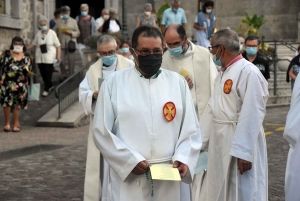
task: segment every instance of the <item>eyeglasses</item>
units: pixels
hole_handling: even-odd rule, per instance
[[[113,50],[106,52],[99,52],[100,56],[111,56],[115,54],[115,51]]]
[[[245,45],[246,47],[250,47],[255,48],[259,46],[257,45]]]
[[[214,48],[220,47],[222,45],[214,45],[216,46],[212,46],[208,47],[209,51],[210,51]]]
[[[155,50],[144,49],[142,50],[134,49],[139,52],[141,56],[147,56],[151,54],[162,54],[163,52],[163,50],[161,49],[153,49]]]

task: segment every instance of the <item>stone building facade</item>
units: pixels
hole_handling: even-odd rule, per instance
[[[49,18],[52,17],[53,10],[55,5],[52,0],[45,0],[41,1],[33,0],[0,0],[0,8],[1,6],[0,13],[0,53],[9,48],[12,38],[16,36],[20,36],[24,39],[26,44],[30,44],[34,37],[37,30],[38,25],[37,23],[39,16],[44,15]]]
[[[260,36],[264,36],[268,39],[280,39],[292,41],[300,40],[300,0],[242,0],[215,0],[215,6],[214,13],[216,17],[216,28],[221,29],[227,27],[237,30],[246,11],[251,15],[256,14],[261,15],[265,15],[267,22],[262,28],[260,32]],[[88,3],[93,0],[80,1],[82,0],[0,0],[0,53],[9,47],[11,40],[14,36],[20,36],[25,39],[26,44],[30,44],[37,30],[37,20],[40,15],[45,15],[49,20],[52,16],[56,6],[61,6],[60,4],[67,4],[71,5],[77,2],[79,5],[83,2]],[[167,1],[170,5],[173,0],[126,0],[127,4],[127,28],[130,37],[134,31],[137,17],[143,13],[144,5],[151,2],[156,12]],[[199,9],[199,1],[206,1],[204,0],[181,0],[183,9],[185,10],[188,22],[187,27],[187,33],[190,38],[195,37],[195,30],[193,27],[194,21]],[[102,2],[98,5],[102,10],[103,2],[106,8],[114,7],[119,10],[119,19],[122,24],[122,4],[123,0],[101,0]],[[97,10],[97,15],[100,15]]]

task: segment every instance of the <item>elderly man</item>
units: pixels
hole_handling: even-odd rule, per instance
[[[159,200],[190,201],[190,186],[182,182],[191,183],[201,144],[200,130],[188,86],[184,78],[177,73],[161,69],[163,51],[162,46],[163,38],[159,29],[154,27],[142,26],[134,31],[132,38],[132,47],[131,52],[136,60],[136,67],[116,72],[104,81],[101,87],[95,110],[94,129],[94,139],[97,146],[110,166],[109,175],[109,197],[113,200],[131,201],[136,200]],[[165,180],[152,180],[149,171],[149,166],[154,164],[171,164],[163,167],[177,168],[181,175],[181,182]]]
[[[71,11],[69,7],[67,6],[63,6],[61,10],[62,11],[61,15],[61,19],[58,19],[56,24],[54,28],[53,29],[57,34],[62,47],[61,56],[62,65],[61,66],[61,71],[63,79],[67,78],[66,70],[65,66],[66,66],[64,62],[68,59],[68,74],[69,76],[73,74],[74,74],[75,62],[75,54],[77,46],[76,42],[76,38],[80,35],[80,33],[76,20],[70,17],[70,13]]]
[[[222,200],[231,201],[247,201],[251,200],[264,201],[268,200],[268,178],[266,145],[264,131],[262,123],[265,115],[268,95],[268,84],[257,68],[251,63],[245,60],[239,53],[239,37],[233,30],[227,29],[219,31],[213,35],[210,48],[213,55],[215,63],[220,64],[223,68],[215,80],[215,85],[213,94],[200,120],[201,131],[203,135],[203,150],[208,150],[208,159],[207,176],[204,182],[207,189],[201,193],[207,193],[207,200],[212,201]]]
[[[299,200],[300,194],[299,188],[300,184],[300,177],[299,173],[300,163],[300,131],[299,133],[300,127],[300,123],[299,125],[300,119],[299,113],[300,105],[300,77],[296,78],[296,79],[292,95],[291,105],[289,113],[288,113],[284,132],[283,136],[290,145],[290,148],[286,167],[285,182],[285,195],[286,201],[290,201]]]
[[[80,8],[81,14],[75,18],[78,24],[79,29],[81,34],[80,35],[77,39],[78,45],[78,49],[81,56],[81,58],[83,58],[83,54],[82,49],[86,48],[85,44],[84,43],[85,39],[86,39],[92,35],[97,34],[98,32],[96,26],[96,22],[94,18],[90,15],[89,14],[89,8],[88,4],[81,4]]]
[[[200,46],[197,46],[187,39],[187,36],[185,30],[182,25],[172,24],[166,30],[165,34],[165,38],[166,44],[168,48],[168,52],[164,53],[162,67],[168,70],[174,71],[183,75],[188,83],[191,93],[198,118],[200,118],[212,94],[214,85],[214,81],[217,75],[217,70],[212,60],[212,56],[207,49]],[[199,192],[201,188],[202,172],[195,176],[193,184],[193,199],[198,200]]]
[[[100,37],[97,43],[98,45],[98,51],[101,57],[97,62],[90,67],[86,74],[85,79],[81,83],[79,87],[79,100],[83,107],[86,114],[90,116],[90,127],[88,141],[88,145],[86,167],[85,183],[84,192],[84,200],[93,201],[99,201],[101,192],[100,191],[100,175],[102,180],[104,175],[99,173],[104,171],[103,163],[100,162],[100,152],[96,147],[93,140],[92,133],[92,129],[93,117],[94,109],[93,109],[95,100],[97,100],[100,87],[99,84],[99,77],[104,79],[117,70],[134,67],[134,63],[131,61],[117,54],[118,48],[115,39],[111,36],[105,35]],[[102,196],[105,197],[105,191],[107,187],[103,187]],[[108,186],[105,183],[104,186]]]
[[[170,24],[178,24],[182,25],[185,30],[187,21],[186,17],[185,12],[181,7],[180,9],[181,2],[178,0],[173,0],[172,3],[172,7],[167,9],[164,11],[162,20],[161,24],[161,30],[164,36],[165,30]]]
[[[97,19],[96,20],[96,27],[97,31],[101,33],[102,31],[102,27],[105,21],[109,19],[109,10],[107,9],[103,9],[101,15],[102,16]]]

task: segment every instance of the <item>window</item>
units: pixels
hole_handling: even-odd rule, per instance
[[[203,4],[204,4],[206,0],[198,0],[198,12],[202,11]]]
[[[5,0],[0,0],[0,14],[5,14]]]
[[[23,1],[21,0],[0,0],[0,6],[1,4],[0,11],[0,27],[3,27],[15,29],[23,29],[24,27],[24,22],[23,17],[24,19],[23,6]]]

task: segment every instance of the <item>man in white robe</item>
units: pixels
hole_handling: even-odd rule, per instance
[[[164,200],[190,201],[190,186],[184,183],[191,183],[202,143],[201,142],[200,129],[188,86],[183,77],[176,73],[161,68],[163,50],[162,45],[163,38],[159,29],[154,27],[142,26],[134,31],[132,38],[132,46],[131,53],[135,58],[136,64],[135,68],[115,72],[104,81],[101,87],[95,110],[94,129],[94,141],[108,163],[110,168],[109,173],[108,200],[137,201]],[[147,179],[149,165],[158,163],[171,164],[181,172],[182,181],[170,181],[154,180],[152,185],[151,179]]]
[[[203,143],[202,150],[208,150],[208,159],[207,176],[204,181],[207,188],[203,193],[207,193],[206,200],[211,201],[250,201],[248,200],[264,201],[268,201],[268,185],[267,152],[264,131],[262,123],[265,115],[268,95],[268,84],[258,69],[251,63],[245,60],[239,53],[239,36],[232,30],[226,29],[221,30],[214,34],[211,43],[211,51],[215,63],[223,68],[215,80],[215,85],[213,94],[200,120],[200,123]]]
[[[195,45],[187,39],[186,33],[182,25],[172,24],[166,30],[165,35],[165,39],[168,49],[168,51],[164,54],[163,59],[163,68],[180,73],[183,75],[188,83],[193,100],[197,115],[199,120],[212,94],[214,85],[214,81],[218,73],[215,65],[212,60],[212,56],[206,48],[199,46]],[[203,197],[199,198],[202,185],[205,174],[205,172],[199,172],[195,177],[193,181],[192,196],[194,200],[199,200],[204,199]],[[185,75],[183,71],[187,72]]]
[[[290,109],[287,118],[284,133],[284,137],[290,145],[290,148],[287,162],[285,180],[286,178],[285,187],[285,191],[286,201],[290,201],[299,200],[300,196],[299,185],[300,187],[300,175],[299,173],[300,165],[300,117],[299,113],[300,109],[300,79],[298,75],[293,89],[291,104]]]
[[[79,100],[82,105],[84,110],[86,114],[90,116],[90,124],[89,131],[87,152],[86,169],[84,191],[84,201],[99,201],[101,194],[101,186],[100,175],[102,180],[106,175],[105,175],[100,174],[100,169],[103,173],[103,167],[105,162],[100,163],[100,153],[95,144],[93,140],[92,130],[94,107],[94,103],[98,96],[98,92],[100,88],[99,83],[99,77],[104,79],[117,70],[134,67],[134,63],[120,55],[117,55],[118,48],[116,42],[114,38],[110,36],[105,35],[100,37],[97,43],[98,45],[98,51],[101,57],[97,62],[90,67],[86,74],[86,76],[79,86]],[[102,188],[102,193],[105,198],[105,189]]]

